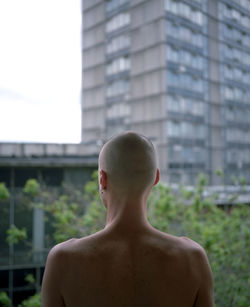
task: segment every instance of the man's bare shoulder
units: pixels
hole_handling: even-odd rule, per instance
[[[79,238],[72,238],[66,241],[60,243],[56,245],[51,249],[49,253],[48,258],[55,258],[60,261],[66,260],[69,256],[72,256],[81,253],[86,253],[92,249],[97,245],[101,235],[101,232],[99,232],[85,237]]]
[[[201,245],[191,239],[187,237],[180,237],[165,233],[158,230],[154,229],[152,233],[155,238],[159,238],[159,241],[165,246],[171,248],[171,247],[178,250],[185,252],[201,253],[205,252]]]

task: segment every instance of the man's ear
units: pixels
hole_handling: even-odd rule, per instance
[[[157,168],[155,181],[154,184],[155,186],[159,181],[160,177],[160,173],[158,168]]]
[[[100,178],[99,182],[100,182],[101,189],[106,189],[107,187],[107,173],[103,170],[101,168],[100,173]]]

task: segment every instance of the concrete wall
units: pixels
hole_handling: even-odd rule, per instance
[[[82,113],[82,140],[85,142],[95,142],[103,138],[105,127],[105,99],[105,47],[104,43],[105,39],[105,1],[83,1],[83,60],[83,66],[84,70],[83,75],[83,82],[82,86],[83,90],[82,103],[83,112]]]
[[[166,137],[165,121],[166,115],[166,44],[164,3],[160,0],[151,0],[147,1],[132,1],[131,16],[131,84],[131,129],[148,136],[153,142],[156,148],[159,159],[159,165],[163,181],[165,178],[167,163],[166,159],[167,155],[166,146],[161,145],[165,143]]]
[[[209,167],[210,171],[210,181],[212,185],[221,184],[221,178],[215,174],[216,169],[220,168],[220,169],[224,170],[224,158],[223,153],[225,149],[224,146],[223,129],[222,106],[220,91],[220,65],[218,65],[219,59],[219,43],[218,39],[219,35],[218,10],[218,0],[208,0],[208,14],[215,17],[213,19],[209,18],[208,21],[208,35],[215,39],[209,39],[208,51],[209,53],[209,77],[210,81],[209,96],[209,111],[209,123],[210,127],[209,131],[210,151]]]

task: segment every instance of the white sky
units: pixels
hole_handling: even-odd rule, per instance
[[[27,142],[79,142],[81,133],[80,89],[81,79],[81,11],[80,0],[0,0],[0,142],[8,141]]]

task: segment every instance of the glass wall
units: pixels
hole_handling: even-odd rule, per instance
[[[193,184],[198,172],[206,172],[207,164],[207,141],[208,129],[207,125],[208,115],[208,80],[207,17],[204,13],[206,10],[206,1],[190,1],[186,2],[171,0],[165,0],[166,18],[166,29],[167,41],[166,51],[167,73],[167,94],[166,101],[167,123],[166,127],[168,142],[168,165],[169,179],[172,183],[181,181],[186,184]]]
[[[220,47],[221,67],[221,77],[222,85],[221,90],[224,109],[223,113],[225,130],[224,136],[225,140],[225,154],[224,159],[228,183],[230,183],[232,177],[245,177],[249,182],[250,176],[250,163],[249,159],[250,147],[250,1],[246,0],[242,1],[237,1],[219,2],[219,17],[220,21],[219,32]]]

